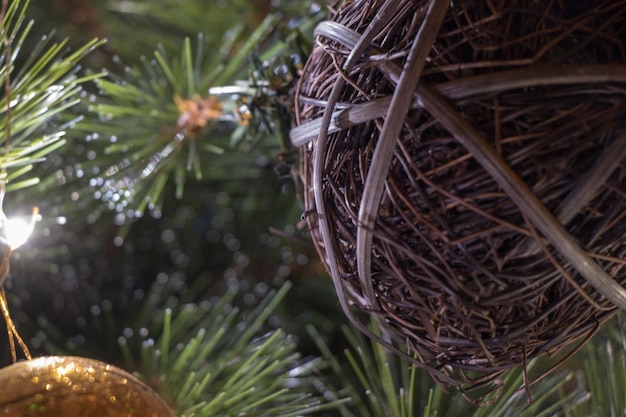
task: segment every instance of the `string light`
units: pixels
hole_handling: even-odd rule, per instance
[[[18,248],[26,242],[34,230],[34,225],[39,217],[39,208],[34,206],[30,222],[21,217],[9,219],[2,208],[5,194],[5,178],[0,179],[0,220],[4,234],[4,240],[7,245],[5,253],[0,264],[0,310],[5,320],[7,327],[8,337],[13,363],[17,362],[17,355],[15,341],[19,345],[28,361],[32,358],[29,349],[20,336],[10,314],[3,285],[9,273],[10,259],[13,250]],[[7,174],[3,173],[4,178]]]
[[[34,229],[33,221],[28,221],[23,218],[14,218],[12,219],[7,219],[4,225],[5,237],[8,244],[12,249],[16,249],[24,244],[31,235]]]
[[[39,219],[40,216],[38,207],[33,207],[31,218],[28,220],[22,216],[12,218],[8,218],[3,209],[3,205],[5,194],[6,181],[4,178],[0,180],[0,224],[1,224],[4,236],[4,241],[8,246],[10,251],[14,250],[25,244],[33,232],[35,224]]]
[[[38,207],[34,207],[30,219],[20,216],[12,218],[8,218],[0,206],[0,220],[2,224],[2,229],[4,236],[2,240],[7,244],[11,251],[15,250],[26,243],[33,232],[35,224],[40,218]]]

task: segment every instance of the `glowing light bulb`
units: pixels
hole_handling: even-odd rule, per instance
[[[28,221],[22,218],[16,218],[12,219],[7,219],[4,223],[5,238],[11,249],[16,249],[25,243],[33,232],[34,226],[32,221]]]

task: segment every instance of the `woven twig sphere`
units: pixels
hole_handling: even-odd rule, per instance
[[[348,0],[331,5],[331,17],[316,28],[316,46],[305,66],[297,93],[297,126],[291,132],[292,142],[301,148],[305,212],[314,242],[334,281],[343,308],[354,323],[368,333],[361,312],[374,317],[395,341],[396,352],[417,356],[416,364],[429,370],[438,381],[456,387],[479,402],[488,397],[485,390],[498,388],[501,373],[543,354],[573,349],[626,303],[626,160],[626,1],[449,0]]]

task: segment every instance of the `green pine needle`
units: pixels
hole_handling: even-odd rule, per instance
[[[495,404],[482,408],[473,407],[457,392],[445,392],[421,369],[385,350],[381,345],[368,340],[361,334],[346,328],[345,332],[350,348],[344,352],[348,364],[342,366],[340,360],[333,355],[315,329],[309,328],[310,335],[316,342],[336,379],[328,378],[328,385],[342,387],[336,392],[342,392],[353,398],[351,403],[341,405],[339,409],[341,417],[370,417],[385,416],[394,417],[433,416],[444,417],[468,416],[475,417],[520,417],[557,416],[578,417],[595,415],[600,416],[622,416],[625,404],[624,390],[626,378],[626,355],[621,348],[619,358],[615,358],[616,349],[607,349],[605,344],[590,344],[585,350],[585,376],[591,385],[590,394],[580,387],[578,373],[566,370],[551,374],[532,387],[533,402],[529,403],[524,387],[522,368],[516,368],[509,371],[503,379],[504,392]],[[624,343],[623,334],[617,336],[614,329],[609,335],[613,344]],[[531,373],[540,363],[530,362],[528,369]],[[373,330],[381,334],[373,322]]]
[[[623,416],[626,409],[626,348],[625,317],[623,311],[615,318],[608,322],[592,340],[573,360],[572,365],[583,368],[577,375],[579,379],[578,383],[584,386],[588,391],[588,395],[584,398],[579,398],[571,403],[567,417],[585,417],[589,416],[606,417],[614,417]]]
[[[68,352],[52,346],[53,340],[67,342],[67,338],[42,317],[40,322],[48,336],[44,343],[50,352],[92,357],[109,362],[123,358],[126,369],[136,371],[171,404],[179,417],[239,416],[276,417],[319,415],[325,410],[335,410],[349,400],[340,395],[332,396],[319,388],[323,384],[319,376],[327,366],[326,361],[318,357],[302,358],[294,338],[281,329],[274,329],[267,323],[292,286],[289,282],[276,291],[268,291],[255,307],[243,309],[237,307],[244,295],[233,287],[222,296],[198,303],[185,303],[162,284],[157,282],[152,285],[139,305],[131,304],[127,313],[120,312],[113,303],[104,301],[99,304],[98,314],[94,316],[85,330],[95,332],[83,334],[86,340],[95,341],[94,334],[106,335],[102,343],[95,342],[95,346],[75,346]],[[119,314],[126,315],[127,323],[120,323]],[[94,353],[104,346],[103,356]],[[108,345],[109,340],[118,346]]]
[[[80,68],[77,64],[88,54],[104,42],[95,39],[69,55],[64,54],[65,42],[53,43],[45,36],[29,51],[26,44],[32,36],[31,31],[34,26],[33,21],[26,22],[27,1],[11,1],[1,23],[3,30],[0,35],[0,54],[2,61],[0,68],[0,86],[5,90],[0,100],[0,131],[5,150],[0,158],[0,168],[7,173],[7,191],[15,191],[38,183],[39,179],[32,173],[33,164],[40,162],[66,144],[64,137],[65,131],[59,129],[55,130],[52,121],[58,120],[79,102],[83,83],[102,77],[102,73],[79,77],[78,72]],[[9,96],[11,101],[9,114],[7,107]],[[7,92],[6,85],[10,86]]]
[[[185,38],[179,56],[171,56],[164,47],[159,47],[152,58],[144,58],[140,64],[128,67],[106,79],[98,79],[97,84],[101,98],[89,107],[93,114],[78,126],[87,133],[86,140],[93,157],[80,163],[80,169],[87,170],[97,169],[102,173],[94,179],[91,194],[122,215],[141,216],[145,208],[160,211],[165,194],[164,189],[170,183],[174,184],[177,198],[181,198],[187,178],[227,180],[243,178],[255,171],[255,155],[238,153],[252,148],[250,140],[232,142],[231,135],[239,123],[237,98],[260,91],[252,85],[237,93],[211,98],[209,88],[246,77],[247,58],[271,33],[277,17],[270,15],[251,36],[245,41],[231,31],[226,38],[233,39],[230,49],[215,51],[210,49],[205,38],[201,34],[194,43]],[[215,105],[215,111],[221,114],[206,117],[207,126],[189,131],[190,122],[200,119],[194,111],[183,111],[183,106],[193,102],[205,109]],[[230,150],[229,158],[220,157]]]
[[[177,51],[181,49],[178,39],[211,29],[216,33],[224,33],[232,29],[233,22],[237,22],[241,25],[243,16],[249,8],[246,3],[240,0],[230,0],[226,8],[223,4],[214,2],[188,1],[183,4],[178,0],[164,0],[148,3],[136,0],[109,0],[99,5],[99,11],[106,21],[109,28],[118,35],[112,41],[112,48],[125,59],[133,59],[139,54],[145,53],[154,47],[153,39],[158,39],[164,44],[164,48],[168,51]],[[209,39],[207,46],[208,50],[218,49],[221,43],[219,38]],[[169,36],[162,36],[165,32]],[[132,38],[133,42],[126,41]]]
[[[290,284],[269,295],[251,311],[241,311],[232,305],[237,290],[228,291],[209,311],[191,304],[175,310],[167,309],[163,311],[163,326],[158,340],[146,338],[142,344],[141,357],[141,374],[151,380],[159,379],[159,390],[174,406],[179,416],[281,416],[292,416],[309,414],[341,405],[346,400],[327,401],[313,394],[315,390],[316,372],[324,366],[320,359],[303,359],[297,351],[295,341],[281,330],[274,330],[262,334],[267,321],[288,291]],[[120,346],[128,352],[127,341],[122,337]]]

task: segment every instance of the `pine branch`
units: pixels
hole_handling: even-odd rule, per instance
[[[532,388],[533,402],[529,402],[524,386],[522,368],[511,369],[502,381],[504,391],[497,403],[483,408],[472,407],[458,392],[446,392],[432,380],[427,373],[386,350],[379,344],[366,340],[363,335],[347,328],[344,330],[350,346],[344,353],[348,364],[331,353],[320,334],[313,328],[308,328],[310,333],[328,362],[335,378],[325,380],[330,394],[338,393],[352,398],[352,402],[339,406],[341,417],[374,417],[378,416],[405,417],[419,416],[430,417],[454,416],[493,417],[515,416],[520,417],[590,415],[588,406],[593,404],[594,410],[600,410],[598,403],[611,404],[611,409],[623,402],[623,385],[612,380],[597,386],[597,401],[588,403],[589,394],[577,385],[578,374],[567,370],[551,374]],[[607,370],[598,364],[611,362],[603,358],[588,364],[586,374],[593,372],[593,381],[598,381],[599,373],[605,374]],[[529,373],[540,364],[536,361],[529,364]],[[597,415],[622,415],[601,413]],[[377,324],[371,323],[375,330]]]
[[[35,184],[40,180],[32,174],[33,165],[65,145],[65,126],[53,126],[53,121],[57,120],[80,102],[80,95],[83,84],[98,78],[104,74],[79,75],[80,66],[77,64],[88,54],[104,42],[95,39],[71,54],[64,53],[65,41],[58,43],[51,42],[47,36],[42,37],[32,50],[26,50],[26,43],[30,38],[34,23],[26,21],[26,11],[29,1],[12,1],[2,19],[2,31],[0,35],[0,55],[2,59],[0,70],[0,83],[4,88],[4,93],[0,100],[0,132],[4,132],[5,151],[0,161],[0,167],[7,172],[7,191],[13,191]],[[10,97],[10,109],[7,102]]]
[[[281,151],[291,121],[278,93],[280,88],[295,79],[296,65],[304,60],[301,55],[306,48],[296,30],[285,42],[274,39],[272,47],[259,55],[255,61],[260,67],[248,76],[247,63],[258,47],[274,35],[278,17],[270,14],[246,40],[229,32],[219,53],[212,51],[202,34],[193,44],[188,38],[184,41],[179,56],[170,56],[165,48],[159,47],[152,57],[97,82],[102,98],[90,107],[94,115],[78,126],[87,133],[85,143],[94,157],[77,165],[82,172],[99,171],[100,175],[92,179],[92,191],[82,191],[83,195],[92,194],[110,208],[127,217],[140,217],[146,209],[160,211],[164,198],[170,198],[164,191],[168,184],[174,183],[176,198],[182,197],[186,179],[207,181],[229,181],[254,179],[259,173],[258,159],[271,157]]]
[[[121,357],[127,369],[135,370],[174,407],[178,416],[263,416],[282,417],[313,414],[336,408],[348,400],[344,399],[328,400],[318,393],[320,371],[326,367],[325,360],[318,358],[303,358],[298,352],[295,339],[281,330],[272,329],[268,322],[292,285],[288,283],[277,291],[269,291],[254,308],[242,309],[238,307],[242,294],[233,287],[221,297],[214,297],[211,302],[182,303],[160,284],[156,282],[137,312],[127,311],[132,328],[116,322],[109,306],[95,314],[89,327],[99,329],[110,340],[116,340],[112,335],[117,334],[118,349],[117,358]],[[51,344],[56,337],[64,337],[60,333],[55,336],[55,330],[46,322],[46,345],[56,354],[60,353]],[[84,351],[60,352],[95,357],[93,346],[83,346]],[[156,306],[149,300],[159,293],[167,302]],[[93,343],[95,339],[87,337]]]
[[[578,381],[589,392],[585,401],[573,402],[568,408],[568,417],[596,416],[601,417],[608,416],[612,417],[623,416],[626,409],[626,361],[626,350],[625,317],[623,312],[605,325],[597,335],[582,350],[572,361],[572,367],[581,368],[581,371],[577,371]]]

